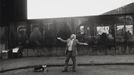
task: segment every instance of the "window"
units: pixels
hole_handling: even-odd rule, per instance
[[[129,32],[132,36],[133,34],[133,25],[126,25],[126,32]]]
[[[97,26],[97,35],[101,35],[103,33],[109,34],[109,26]]]
[[[80,34],[84,34],[84,26],[80,26]]]
[[[117,29],[116,35],[119,36],[123,36],[124,34],[124,25],[118,25],[116,31]]]

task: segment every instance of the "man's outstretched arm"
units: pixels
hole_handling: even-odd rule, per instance
[[[56,38],[61,41],[66,43],[68,41],[66,40],[65,40],[59,37]]]
[[[89,45],[86,43],[79,42],[77,39],[77,44],[82,45]]]

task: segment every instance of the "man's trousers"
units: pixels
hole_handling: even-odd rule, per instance
[[[72,55],[72,51],[68,51],[66,55],[65,66],[65,70],[69,69],[68,68],[68,64],[71,57],[72,63],[73,61],[72,70],[74,70],[76,69],[76,56],[74,56]]]

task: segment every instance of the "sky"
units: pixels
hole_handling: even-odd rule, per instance
[[[36,19],[53,18],[64,17],[68,17],[85,16],[91,16],[100,15],[111,10],[118,8],[122,6],[124,6],[133,2],[134,2],[134,0],[26,0],[28,1],[27,3],[28,15],[28,19]]]

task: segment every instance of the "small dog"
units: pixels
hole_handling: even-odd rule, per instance
[[[48,72],[47,65],[46,64],[44,65],[38,65],[34,67],[34,72]]]

